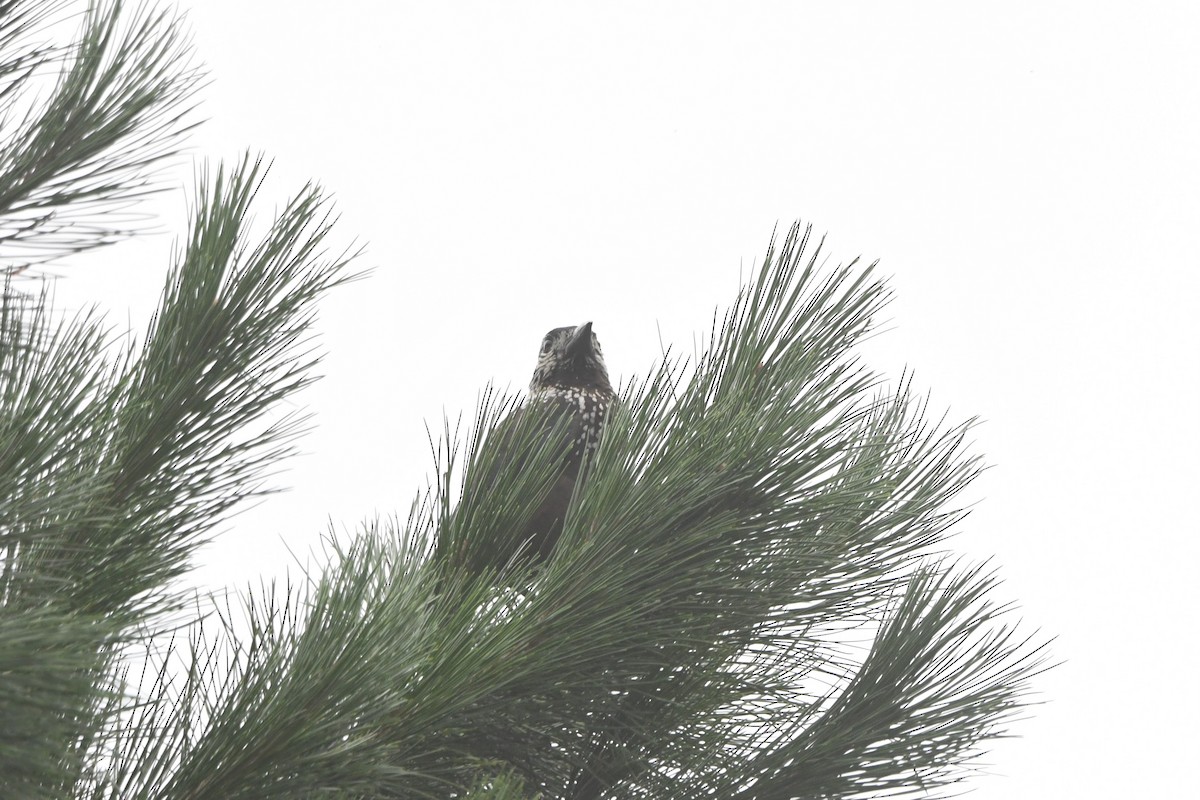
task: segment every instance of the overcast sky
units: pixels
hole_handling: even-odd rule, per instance
[[[647,373],[664,341],[687,350],[764,252],[774,227],[801,218],[827,237],[832,260],[879,259],[896,293],[887,334],[867,350],[872,364],[895,375],[906,364],[953,420],[979,415],[975,446],[993,466],[970,492],[980,503],[951,544],[974,561],[992,557],[1005,580],[997,599],[1017,601],[1028,624],[1058,637],[1052,655],[1067,662],[1037,682],[1043,704],[991,753],[989,772],[971,782],[975,798],[1182,797],[1195,791],[1184,767],[1197,752],[1196,562],[1197,344],[1200,190],[1200,13],[1195,3],[441,3],[194,0],[187,15],[212,81],[202,94],[203,127],[192,140],[197,157],[231,158],[250,147],[276,159],[267,196],[280,199],[314,177],[338,198],[340,242],[363,241],[373,278],[342,289],[321,308],[325,380],[299,400],[319,425],[279,482],[293,489],[232,520],[225,535],[203,551],[198,586],[241,585],[285,570],[294,553],[314,551],[329,521],[352,529],[363,517],[405,509],[431,469],[425,426],[472,409],[484,383],[523,388],[544,331],[592,319],[615,377]],[[172,239],[164,234],[105,253],[102,268],[72,270],[63,297],[94,297],[136,326],[159,291]],[[164,228],[185,229],[182,196],[166,202]]]

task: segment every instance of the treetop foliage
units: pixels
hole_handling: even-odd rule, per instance
[[[435,479],[403,515],[366,520],[352,534],[327,536],[324,561],[291,579],[220,600],[191,598],[180,583],[197,548],[239,504],[272,488],[267,482],[311,420],[278,406],[315,378],[314,314],[320,298],[348,279],[354,252],[331,250],[332,207],[317,185],[304,186],[257,234],[250,220],[266,167],[257,157],[199,170],[188,233],[179,243],[155,317],[142,338],[115,345],[99,312],[63,319],[44,292],[19,291],[14,279],[35,262],[108,243],[126,232],[108,212],[153,186],[153,167],[179,149],[198,77],[176,19],[143,4],[130,13],[119,1],[90,4],[74,45],[41,45],[36,37],[68,3],[0,1],[0,251],[6,276],[0,326],[0,795],[26,798],[735,798],[739,800],[925,795],[951,788],[1028,700],[1029,681],[1043,665],[1042,646],[1015,630],[1010,609],[992,600],[995,572],[949,556],[944,537],[965,515],[958,498],[982,466],[965,441],[973,422],[932,421],[908,374],[893,385],[862,363],[856,347],[873,332],[890,293],[871,265],[825,267],[826,249],[799,223],[773,241],[759,269],[690,357],[668,352],[652,374],[628,383],[570,508],[558,546],[545,564],[530,560],[514,537],[552,480],[559,455],[535,421],[511,435],[528,469],[504,471],[488,438],[520,399],[487,389],[468,432],[451,428],[433,446]],[[60,67],[49,96],[30,97],[47,66]]]

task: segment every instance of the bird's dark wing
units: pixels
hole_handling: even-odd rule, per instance
[[[582,458],[583,421],[574,403],[561,398],[548,398],[529,402],[504,420],[496,431],[501,457],[492,465],[487,485],[496,485],[505,470],[525,470],[532,454],[515,443],[514,437],[520,434],[521,427],[531,424],[537,441],[545,444],[547,451],[557,456],[556,475],[547,492],[517,538],[523,544],[528,541],[531,551],[540,561],[548,557],[561,533],[567,509],[579,474]]]
[[[546,398],[529,401],[505,417],[486,438],[466,476],[463,501],[468,501],[468,493],[505,493],[515,501],[504,505],[503,518],[465,520],[456,512],[452,531],[442,531],[439,540],[448,533],[453,540],[469,535],[475,540],[453,542],[454,561],[495,568],[503,567],[522,547],[537,560],[546,559],[558,539],[579,471],[583,448],[577,446],[585,431],[576,405],[560,398]],[[538,473],[533,468],[536,463],[551,471]]]

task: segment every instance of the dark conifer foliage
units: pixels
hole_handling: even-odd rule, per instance
[[[0,324],[0,796],[28,798],[702,798],[756,800],[955,794],[972,763],[1028,702],[1029,681],[1043,665],[1042,644],[1016,632],[1012,611],[995,599],[996,573],[949,556],[945,538],[963,516],[961,493],[983,466],[965,444],[972,423],[936,420],[906,374],[891,382],[859,361],[858,344],[874,332],[889,291],[870,265],[823,266],[828,254],[801,224],[774,240],[758,269],[694,354],[667,354],[657,371],[618,388],[597,449],[588,452],[552,547],[526,558],[521,537],[557,479],[565,439],[533,415],[511,415],[520,398],[485,392],[470,430],[434,443],[436,484],[415,499],[406,517],[369,519],[349,535],[330,533],[326,561],[295,582],[251,590],[224,604],[185,596],[179,584],[197,547],[242,502],[258,494],[309,422],[302,414],[267,414],[314,378],[313,322],[318,300],[347,279],[353,253],[331,249],[332,209],[319,188],[307,185],[258,229],[249,223],[265,168],[255,157],[198,171],[189,230],[178,246],[154,321],[138,339],[116,345],[98,313],[63,318],[33,280],[36,264],[111,242],[132,230],[112,214],[154,186],[154,167],[179,150],[198,78],[176,19],[146,6],[90,5],[74,44],[44,44],[42,35],[73,4],[0,1],[0,257],[6,277]]]

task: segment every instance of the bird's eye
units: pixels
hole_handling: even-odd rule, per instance
[[[549,353],[552,347],[552,339],[546,338],[543,342],[541,349],[541,353],[545,354]]]

